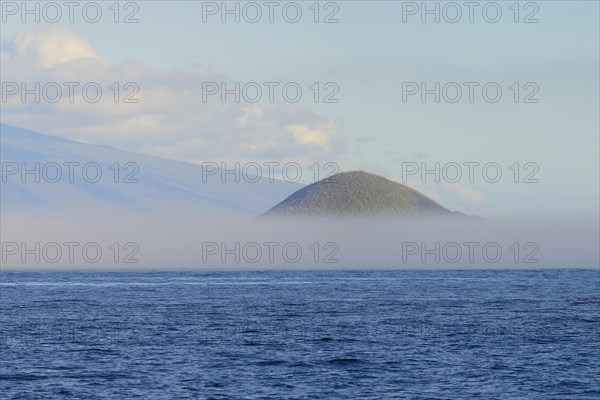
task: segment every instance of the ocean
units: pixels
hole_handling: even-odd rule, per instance
[[[467,270],[195,272],[5,272],[0,273],[0,399],[464,399],[600,399],[600,270],[559,270]]]

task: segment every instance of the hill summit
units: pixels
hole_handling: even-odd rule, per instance
[[[305,187],[297,191],[265,213],[263,216],[298,216],[321,217],[380,217],[399,216],[414,217],[427,216],[445,216],[464,215],[449,210],[417,191],[407,186],[364,171],[352,171],[339,173]]]

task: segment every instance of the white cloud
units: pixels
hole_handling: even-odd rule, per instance
[[[305,125],[291,125],[287,127],[293,134],[300,144],[313,144],[324,148],[328,148],[332,139],[336,134],[338,127],[335,122],[330,120],[313,128]]]
[[[106,66],[106,63],[93,49],[89,42],[73,33],[64,27],[54,26],[40,29],[20,32],[13,37],[10,48],[11,52],[18,60],[25,60],[32,63],[37,66],[45,69],[54,67],[61,64],[87,58],[97,60]]]
[[[334,161],[344,149],[344,142],[339,138],[343,123],[335,118],[294,104],[262,106],[248,103],[221,103],[218,95],[203,103],[201,92],[202,82],[223,82],[234,80],[225,74],[213,73],[166,73],[139,62],[110,65],[94,50],[89,42],[64,28],[43,28],[18,33],[8,43],[10,59],[2,61],[3,81],[24,82],[31,88],[37,81],[43,85],[48,82],[77,82],[74,101],[69,99],[67,86],[63,87],[62,97],[55,103],[44,101],[22,103],[19,95],[12,96],[3,105],[3,122],[60,136],[183,160],[223,160],[228,159],[282,161],[310,160],[315,161]],[[82,86],[91,82],[98,85],[103,92],[99,102],[85,101],[81,93]],[[115,102],[115,81],[119,86],[118,101]],[[127,95],[138,102],[124,103]]]

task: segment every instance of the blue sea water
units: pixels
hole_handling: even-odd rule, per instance
[[[127,272],[1,272],[0,277],[0,399],[450,399],[600,399],[600,270],[481,270],[471,271],[168,272],[137,273]]]

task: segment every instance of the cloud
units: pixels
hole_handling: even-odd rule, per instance
[[[42,88],[49,82],[57,83],[62,93],[56,101],[23,101],[20,94],[12,95],[3,104],[3,122],[56,135],[94,143],[110,145],[128,150],[188,161],[245,160],[262,161],[333,161],[345,148],[345,143],[340,134],[344,126],[339,119],[296,104],[284,103],[263,106],[259,103],[235,102],[222,103],[219,95],[205,101],[200,91],[204,82],[233,82],[233,78],[223,73],[199,73],[163,72],[141,62],[131,62],[111,66],[93,48],[89,42],[63,27],[55,27],[19,32],[7,44],[9,59],[2,60],[3,82],[26,83],[27,88],[33,88],[37,81]],[[91,84],[87,89],[94,97],[97,86],[102,94],[97,101],[90,101],[84,97],[84,87]],[[77,82],[72,98],[65,82]],[[54,96],[54,89],[50,88],[50,97]]]
[[[291,125],[286,128],[291,131],[294,137],[299,143],[304,144],[315,144],[319,146],[327,146],[332,130],[335,135],[335,127],[329,126],[324,126],[320,129],[310,129],[309,127],[302,125]]]
[[[88,41],[74,34],[66,28],[58,26],[46,27],[37,30],[24,31],[17,33],[9,43],[7,51],[20,61],[26,61],[38,67],[46,69],[54,67],[61,64],[83,59],[91,59],[96,60],[104,65],[108,64],[95,52]]]
[[[485,196],[481,193],[458,182],[454,183],[447,182],[443,182],[443,186],[454,194],[463,202],[470,204],[477,205],[483,203],[485,200]]]

